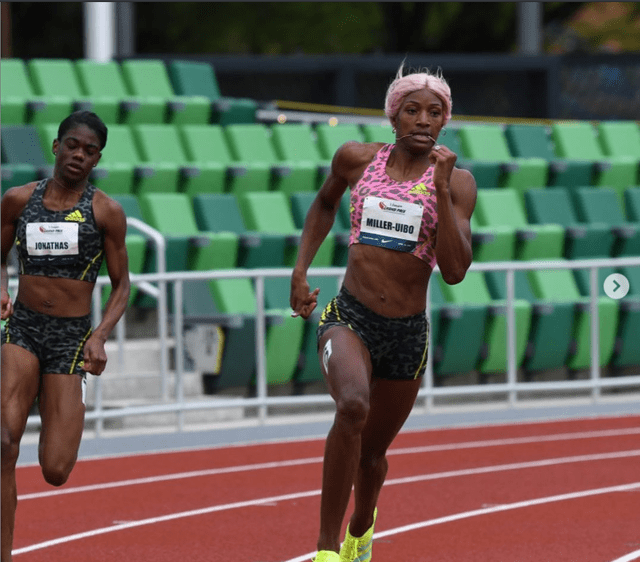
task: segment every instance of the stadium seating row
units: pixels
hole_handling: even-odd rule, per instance
[[[222,97],[217,81],[214,68],[207,62],[173,61],[165,65],[163,61],[154,59],[99,62],[90,60],[48,59],[39,58],[28,60],[3,58],[0,64],[3,79],[0,92],[2,99],[2,124],[35,124],[58,123],[75,109],[87,109],[99,114],[106,124],[125,123],[226,123],[255,121],[257,102],[247,98]]]
[[[109,140],[91,180],[108,193],[183,192],[188,194],[230,192],[238,194],[250,191],[281,190],[287,193],[318,189],[327,174],[332,156],[340,145],[349,140],[393,142],[391,126],[319,123],[314,126],[308,123],[273,124],[253,123],[228,125],[118,124],[109,126]],[[522,191],[534,187],[573,187],[593,185],[613,187],[624,205],[623,192],[627,187],[640,184],[640,127],[634,122],[602,122],[594,129],[590,123],[555,123],[548,132],[543,126],[508,125],[504,130],[498,125],[464,125],[448,131],[440,140],[459,155],[458,165],[472,171],[479,187],[511,187]],[[2,162],[7,164],[3,177],[3,189],[46,174],[53,161],[50,144],[57,135],[57,124],[4,126],[2,130]],[[625,141],[606,144],[601,140],[611,137]]]
[[[540,261],[540,269],[516,274],[517,365],[530,372],[566,367],[577,370],[588,367],[590,360],[590,325],[588,272],[544,269],[544,260],[572,257],[600,257],[610,250],[602,245],[583,244],[574,256],[563,254],[564,236],[571,236],[558,224],[526,222],[517,190],[504,188],[479,191],[474,240],[476,259],[492,261],[519,259]],[[129,216],[138,217],[161,231],[167,238],[169,271],[247,268],[292,267],[305,214],[315,194],[311,192],[293,194],[288,198],[283,192],[255,192],[237,196],[230,194],[200,194],[191,199],[187,194],[169,193],[115,196]],[[506,370],[506,285],[504,272],[470,272],[462,283],[450,287],[437,274],[431,285],[434,368],[438,377],[473,370],[486,374]],[[256,303],[253,284],[247,279],[188,282],[184,292],[186,321],[214,321],[223,326],[226,344],[222,368],[234,372],[233,385],[238,383],[238,361],[242,362],[245,381],[250,381],[256,363],[246,353],[246,338],[254,338]],[[313,322],[293,322],[288,313],[289,283],[288,278],[266,280],[265,303],[270,320],[266,336],[287,344],[285,354],[276,342],[268,353],[268,380],[272,385],[294,379],[301,382],[321,379],[315,356]],[[620,303],[601,294],[598,303],[601,365],[623,366],[640,363],[640,353],[634,332],[640,325],[640,267],[619,270],[631,280],[631,293]],[[319,251],[312,266],[345,265],[348,236],[348,209],[345,197],[332,232]],[[153,252],[147,252],[143,239],[131,229],[128,240],[132,272],[155,271]],[[622,223],[629,233],[628,244],[637,244],[640,227],[640,189],[630,190],[629,208],[634,210],[635,222]],[[536,197],[551,192],[561,194],[570,206],[570,191],[559,188],[524,194],[543,213],[556,204]],[[336,279],[319,277],[309,281],[322,289],[317,315],[336,291]],[[573,227],[610,239],[620,224],[576,223]],[[604,193],[617,204],[615,191],[592,187],[579,195],[588,208],[590,195]],[[154,306],[143,297],[134,302],[138,306]],[[601,277],[614,271],[607,269]]]

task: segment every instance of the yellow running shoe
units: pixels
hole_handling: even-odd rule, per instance
[[[318,551],[316,557],[311,562],[340,562],[341,560],[340,555],[334,551],[330,551],[322,550],[323,551]]]
[[[372,558],[372,548],[374,528],[377,515],[377,507],[374,511],[372,526],[368,529],[362,537],[353,537],[349,531],[349,525],[347,528],[345,538],[340,551],[340,562],[370,562]]]

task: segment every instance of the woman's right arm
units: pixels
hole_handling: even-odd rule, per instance
[[[347,142],[336,151],[332,161],[330,172],[308,211],[305,221],[298,252],[297,260],[292,274],[290,302],[293,312],[293,316],[301,316],[307,319],[316,307],[319,288],[311,292],[307,280],[307,271],[319,248],[331,229],[343,195],[351,183],[357,179],[365,165],[370,162],[377,149],[374,146],[355,142]]]

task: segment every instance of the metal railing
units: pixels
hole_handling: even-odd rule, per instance
[[[242,407],[254,407],[258,409],[258,423],[265,423],[269,406],[299,406],[332,404],[329,394],[269,396],[267,379],[265,343],[266,331],[266,314],[264,300],[265,279],[290,276],[292,270],[284,268],[271,269],[220,270],[139,274],[131,274],[131,281],[146,292],[157,296],[159,336],[163,343],[163,354],[167,353],[167,327],[171,321],[175,342],[175,370],[172,374],[167,368],[166,354],[161,364],[162,400],[154,404],[104,409],[100,389],[101,377],[96,377],[96,391],[94,408],[86,413],[86,420],[96,420],[96,436],[100,435],[104,420],[132,416],[167,413],[177,413],[177,430],[184,430],[184,413],[200,410]],[[506,382],[491,384],[469,384],[438,387],[434,385],[433,358],[430,352],[424,384],[417,396],[425,398],[425,408],[431,408],[435,397],[481,395],[490,393],[507,395],[510,406],[517,405],[519,394],[544,391],[591,391],[592,401],[598,401],[603,388],[640,386],[640,375],[629,375],[618,377],[601,377],[599,352],[599,296],[598,269],[612,267],[640,267],[640,257],[609,259],[473,263],[469,271],[506,271],[506,311],[507,351]],[[183,302],[184,281],[249,278],[254,280],[257,306],[255,330],[256,342],[256,397],[222,397],[193,401],[186,400],[183,389],[185,357]],[[589,379],[540,382],[521,382],[517,380],[515,305],[515,273],[522,270],[585,269],[590,270],[590,291],[589,302],[591,329],[591,356],[590,375]],[[311,268],[308,275],[336,277],[337,286],[345,273],[344,268]],[[168,313],[166,292],[169,284],[173,284],[173,315]],[[176,394],[172,402],[166,391],[171,376],[175,377]],[[125,344],[124,331],[119,327],[115,332],[119,350]],[[97,279],[97,289],[110,282],[108,277],[102,276]],[[98,296],[94,312],[94,321],[99,321],[100,301]],[[29,416],[28,425],[38,425],[39,416]],[[427,315],[430,315],[431,301],[428,289]],[[101,291],[96,289],[94,294],[100,295]],[[159,247],[164,243],[158,240]]]

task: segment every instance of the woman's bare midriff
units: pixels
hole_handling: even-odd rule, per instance
[[[347,272],[344,281],[345,288],[372,311],[387,317],[401,317],[421,313],[426,307],[426,292],[431,273],[431,269],[428,264],[411,254],[364,244],[355,244],[350,247]]]
[[[77,317],[89,314],[91,309],[92,292],[95,285],[88,282],[74,279],[54,278],[30,275],[20,275],[19,286],[17,300],[32,310],[53,316],[68,317]]]

